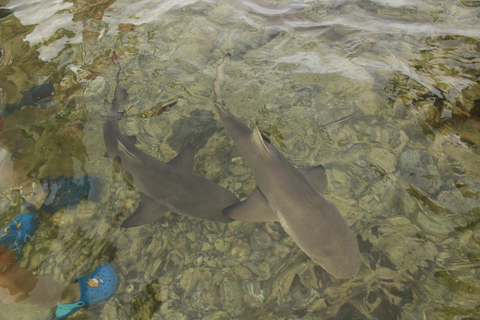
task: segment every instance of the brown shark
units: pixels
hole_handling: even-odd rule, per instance
[[[224,208],[239,202],[238,198],[231,192],[211,181],[192,172],[194,155],[193,148],[189,145],[167,164],[145,153],[135,146],[135,138],[122,135],[118,124],[120,103],[126,99],[126,91],[119,86],[119,71],[116,78],[114,98],[112,102],[104,101],[108,112],[108,116],[103,129],[104,142],[107,150],[107,156],[113,159],[115,165],[124,175],[125,179],[141,192],[141,202],[135,212],[122,223],[122,227],[132,227],[155,221],[170,211],[194,218],[222,222],[228,222],[233,221],[222,212]]]
[[[234,146],[246,161],[251,169],[258,186],[249,198],[224,210],[227,215],[235,220],[256,221],[269,221],[278,220],[286,231],[302,250],[329,273],[338,278],[350,278],[356,275],[361,265],[361,257],[355,236],[344,220],[336,207],[321,194],[325,188],[327,182],[325,173],[322,166],[302,171],[291,165],[275,147],[272,143],[267,142],[263,139],[257,125],[253,131],[229,112],[225,110],[220,94],[220,90],[225,81],[224,69],[225,65],[231,58],[227,55],[217,69],[217,78],[214,83],[215,101],[215,106],[224,127],[234,142]]]

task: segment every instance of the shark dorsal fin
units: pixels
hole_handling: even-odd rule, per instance
[[[186,145],[178,155],[171,160],[170,160],[169,164],[173,165],[188,171],[193,171],[194,159],[194,151],[193,147],[189,144]]]
[[[120,140],[117,140],[117,146],[119,153],[123,154],[128,157],[129,157],[133,160],[137,162],[141,162],[139,158],[129,151]]]
[[[259,129],[257,125],[254,125],[254,129],[252,135],[252,142],[257,145],[262,147],[265,151],[267,155],[272,156],[270,148],[265,144],[265,140],[263,138]]]

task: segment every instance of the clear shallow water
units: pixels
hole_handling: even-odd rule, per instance
[[[12,186],[23,175],[40,178],[49,175],[96,175],[103,183],[99,200],[38,217],[42,220],[33,240],[24,247],[20,265],[39,275],[48,275],[65,284],[92,270],[101,260],[113,263],[121,280],[117,293],[108,301],[78,312],[74,318],[83,319],[451,319],[479,319],[480,265],[478,121],[480,116],[479,53],[479,9],[476,1],[316,1],[297,3],[186,1],[107,1],[94,4],[44,1],[9,1],[1,10],[0,47],[5,51],[0,70],[0,84],[9,99],[39,83],[55,84],[55,98],[16,110],[6,117],[0,140],[12,154],[16,176],[8,169],[2,169],[2,189]],[[114,49],[122,66],[122,85],[128,88],[127,112],[120,125],[124,133],[137,135],[140,148],[163,160],[170,160],[189,141],[196,149],[195,171],[245,198],[256,185],[244,160],[228,158],[231,143],[213,112],[213,82],[217,65],[228,51],[234,60],[226,68],[228,80],[223,92],[227,108],[244,121],[255,120],[296,167],[324,164],[329,178],[328,198],[334,202],[358,238],[364,264],[356,277],[345,282],[331,277],[312,262],[276,224],[234,222],[225,226],[171,214],[155,224],[124,230],[118,226],[137,207],[139,195],[114,170],[109,159],[104,158],[102,127],[105,117],[103,100],[111,97],[117,69],[110,58]],[[1,319],[47,318],[52,308],[0,304]],[[13,219],[22,209],[18,198],[4,197],[0,202],[2,226]],[[146,117],[154,109],[177,101],[176,107],[153,118]]]

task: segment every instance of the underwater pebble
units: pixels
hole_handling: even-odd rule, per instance
[[[237,193],[242,191],[243,187],[243,183],[237,182],[236,181],[233,188],[236,193],[237,191]]]
[[[273,245],[273,241],[271,236],[265,231],[263,230],[255,229],[255,230],[250,238],[250,245],[252,250],[264,250],[269,248]]]
[[[230,247],[230,244],[225,242],[221,239],[216,239],[214,243],[214,246],[216,250],[223,253],[228,251]]]
[[[204,259],[204,260],[207,265],[208,266],[212,268],[216,268],[217,266],[216,259],[214,258],[210,259]]]
[[[242,160],[235,163],[239,163],[240,164],[231,166],[230,171],[231,171],[231,175],[238,177],[239,176],[243,176],[250,173],[250,170],[248,166],[246,165],[244,160],[242,159],[244,158],[237,158]]]
[[[252,273],[249,269],[243,266],[239,265],[240,266],[236,266],[233,270],[233,273],[242,280],[247,280],[251,278],[253,274]]]
[[[230,319],[230,317],[228,313],[223,311],[217,311],[212,314],[202,318],[204,320],[219,320]]]
[[[401,216],[395,216],[397,217],[392,217],[388,219],[393,225],[400,226],[411,225],[411,223],[409,219],[405,217]]]
[[[321,309],[323,306],[325,302],[323,303],[318,303],[320,296],[320,294],[315,290],[311,288],[310,289],[309,291],[299,293],[297,290],[296,294],[297,293],[295,297],[296,298],[293,302],[293,306],[292,306],[294,310],[303,309],[308,308],[310,312],[312,309],[312,307],[316,309]]]
[[[275,255],[283,259],[284,258],[290,253],[290,248],[284,245],[278,245],[276,246],[275,246],[273,251]]]
[[[238,283],[231,280],[227,278],[223,278],[223,285],[221,285],[220,290],[222,300],[224,301],[225,309],[230,310],[228,309],[235,310],[241,310],[241,306],[244,294],[244,288],[238,285]]]
[[[374,115],[384,110],[384,106],[387,104],[386,100],[379,95],[368,90],[363,90],[358,96],[356,100],[356,104],[362,111],[366,115]]]
[[[247,294],[244,299],[244,300],[249,306],[253,308],[257,308],[261,307],[265,299],[265,297],[263,294],[263,290],[261,284],[257,281],[252,281],[248,283],[247,284]]]
[[[150,244],[147,248],[146,252],[150,254],[157,251],[162,249],[163,245],[163,240],[154,236]]]
[[[473,231],[472,235],[472,239],[478,243],[480,243],[480,230],[476,230],[474,231]]]
[[[155,295],[155,299],[158,303],[159,302],[167,301],[168,299],[169,288],[166,286],[161,286],[159,290],[155,290],[158,292]]]
[[[339,183],[345,183],[347,182],[347,178],[346,174],[341,171],[334,169],[330,171],[334,180]]]
[[[416,105],[415,107],[421,117],[425,121],[430,124],[433,124],[438,122],[440,118],[441,110],[433,105],[429,102],[425,101],[419,101]]]
[[[90,98],[98,98],[99,93],[100,93],[105,89],[106,83],[105,78],[103,77],[97,77],[92,80],[88,82],[88,84],[85,89],[83,95],[83,97],[87,100]]]
[[[199,238],[199,234],[196,232],[190,232],[185,235],[191,242],[196,242]]]
[[[423,230],[426,234],[440,236],[444,236],[451,232],[451,227],[447,224],[446,224],[440,219],[434,215],[430,215],[430,216],[423,212],[419,212],[416,217],[415,222],[416,226]]]
[[[263,262],[258,265],[258,267],[259,277],[265,280],[266,280],[270,279],[271,275],[271,269],[269,264],[264,262]]]
[[[380,167],[387,173],[391,173],[395,171],[396,163],[397,165],[396,157],[389,151],[385,149],[381,148],[373,148],[370,152],[367,157],[367,161],[368,160],[373,163]]]
[[[271,271],[270,266],[267,262],[262,262],[258,263],[258,262],[253,263],[247,262],[246,265],[250,271],[251,270],[254,273],[260,278],[264,280],[268,280],[271,276]]]
[[[163,285],[167,285],[171,283],[173,280],[173,278],[169,276],[161,276],[158,280],[159,284]]]
[[[250,246],[244,242],[240,240],[238,240],[235,246],[231,249],[231,254],[236,260],[240,262],[244,262],[248,260],[250,255]]]
[[[444,251],[445,252],[441,252],[437,255],[439,259],[444,260],[448,259],[451,255],[448,253]]]
[[[200,256],[196,258],[194,262],[195,267],[196,266],[200,266],[202,265],[204,260],[203,256]]]
[[[300,281],[305,287],[310,288],[318,289],[318,280],[314,271],[313,266],[309,266],[304,269],[304,270],[299,272],[298,274]]]
[[[265,230],[273,239],[277,241],[281,239],[280,228],[281,228],[279,225],[274,222],[269,222],[265,224]]]
[[[213,244],[217,238],[218,236],[215,234],[207,234],[206,237],[209,243]]]
[[[325,299],[317,298],[318,299],[314,300],[312,304],[308,307],[308,311],[311,312],[319,310],[322,310],[327,308],[326,300]]]
[[[133,284],[129,284],[124,290],[125,293],[129,294],[133,292],[135,288]]]
[[[403,177],[404,183],[413,185],[413,186],[421,188],[432,194],[433,194],[438,190],[441,185],[441,180],[437,179],[432,179],[432,177],[439,176],[435,161],[432,155],[430,155],[426,150],[407,150],[400,154],[398,161],[397,170]]]
[[[103,308],[102,312],[101,319],[110,320],[117,320],[121,319],[119,315],[117,314],[116,305],[117,307],[120,303],[117,299],[113,298],[114,299],[109,299]]]
[[[191,268],[184,271],[182,275],[179,282],[179,286],[187,293],[191,291],[198,283],[199,282],[202,275],[202,272],[197,268]]]
[[[172,300],[168,300],[161,304],[160,310],[161,314],[165,316],[167,319],[171,318],[173,319],[177,313],[178,310],[174,307],[174,301]]]
[[[209,251],[213,249],[213,246],[211,244],[207,243],[203,243],[202,246],[201,251],[205,252]]]
[[[32,255],[28,255],[31,257],[29,262],[31,266],[40,266],[45,260],[45,256],[41,254],[35,253],[37,254]],[[54,251],[57,252],[61,252],[59,251]]]

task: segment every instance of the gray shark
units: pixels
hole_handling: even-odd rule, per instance
[[[119,71],[116,78],[116,85],[113,102],[104,101],[108,116],[103,129],[104,142],[107,150],[107,156],[113,159],[115,167],[123,173],[126,180],[141,192],[141,202],[135,212],[122,223],[121,227],[132,227],[155,221],[170,211],[194,218],[222,222],[228,222],[233,221],[221,211],[225,208],[239,202],[238,198],[231,192],[211,181],[196,174],[192,173],[194,154],[193,148],[189,145],[167,164],[145,153],[135,146],[135,138],[122,135],[118,126],[120,104],[126,99],[126,91],[119,86]]]
[[[286,231],[302,250],[329,273],[338,278],[344,279],[353,277],[358,273],[361,263],[361,257],[355,236],[344,220],[336,207],[321,194],[325,190],[327,182],[325,172],[322,166],[303,171],[296,168],[277,150],[273,144],[264,140],[257,126],[252,130],[224,109],[224,104],[221,98],[220,90],[225,81],[224,68],[231,56],[227,55],[217,69],[217,78],[214,83],[215,101],[215,107],[222,123],[234,143],[234,148],[241,154],[248,164],[257,183],[257,188],[246,200],[228,207],[224,211],[231,219],[249,221],[271,221],[278,220]]]

